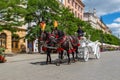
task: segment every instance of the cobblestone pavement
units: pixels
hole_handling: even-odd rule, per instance
[[[113,51],[111,52],[107,52],[101,53],[101,58],[98,60],[95,59],[94,56],[91,56],[90,60],[88,62],[84,62],[81,60],[75,63],[72,63],[69,65],[65,63],[60,65],[61,66],[56,66],[55,64],[51,64],[47,65],[45,64],[46,56],[45,54],[23,54],[15,55],[11,57],[5,57],[7,58],[7,62],[5,63],[0,63],[0,80],[120,80],[120,52],[118,51]],[[53,60],[56,59],[57,55],[56,54],[52,54],[52,58]]]

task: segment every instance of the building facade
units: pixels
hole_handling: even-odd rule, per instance
[[[84,15],[84,21],[86,21],[90,23],[92,27],[96,29],[101,30],[105,33],[111,34],[112,33],[110,29],[96,16],[96,11],[94,9],[93,12],[85,12]]]
[[[73,12],[75,16],[83,20],[84,10],[85,5],[83,4],[81,0],[59,0],[64,6],[69,8],[71,11],[72,12]]]
[[[3,30],[1,33],[0,31],[0,47],[6,48],[5,49],[5,53],[17,53],[22,51],[26,51],[26,42],[24,38],[23,38],[26,34],[26,30],[24,29],[18,29],[16,33],[14,35],[9,31],[7,30]]]

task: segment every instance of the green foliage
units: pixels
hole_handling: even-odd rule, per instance
[[[24,24],[24,20],[19,20],[25,17],[24,16],[26,12],[25,8],[24,8],[20,5],[22,4],[21,0],[0,0],[0,6],[1,4],[0,9],[0,16],[1,14],[0,19],[1,17],[0,21],[1,25],[0,23],[0,31],[4,30],[8,30],[12,32],[16,31],[16,29],[12,27],[22,26]]]
[[[46,31],[50,31],[53,26],[54,19],[58,21],[58,29],[62,30],[67,33],[66,34],[70,35],[74,35],[74,34],[77,30],[78,26],[81,26],[86,33],[86,37],[88,37],[88,35],[91,35],[91,40],[94,41],[98,40],[105,43],[118,45],[120,40],[116,37],[110,34],[108,34],[104,33],[100,30],[93,29],[91,25],[87,22],[83,21],[78,18],[75,17],[73,13],[71,13],[69,9],[64,7],[61,5],[55,0],[21,0],[0,0],[0,14],[2,14],[2,16],[0,20],[1,23],[5,23],[4,24],[0,24],[0,31],[4,30],[8,30],[14,33],[16,30],[16,28],[14,27],[20,26],[26,23],[36,22],[37,25],[33,27],[30,27],[29,25],[28,32],[26,38],[30,40],[33,40],[40,36],[40,27],[39,25],[41,21],[44,21],[45,21],[46,25]],[[39,16],[35,13],[38,11],[40,12],[40,14]],[[25,18],[25,21],[20,21],[21,18]],[[19,6],[22,4],[23,5],[28,5],[25,7]],[[42,17],[42,20],[41,19]]]
[[[5,49],[6,48],[0,48],[0,55],[3,55],[3,53]]]
[[[36,38],[40,36],[40,27],[39,26],[36,26],[28,28],[31,30],[28,30],[28,32],[26,36],[27,39],[31,41],[35,40]]]
[[[28,5],[27,10],[26,8],[27,13],[25,17],[25,21],[26,23],[30,23],[35,22],[37,27],[38,28],[32,27],[34,28],[28,28],[28,33],[26,37],[27,39],[32,40],[33,40],[40,35],[40,30],[41,32],[40,27],[40,22],[43,21],[46,23],[46,27],[45,29],[46,31],[50,31],[51,29],[52,26],[53,28],[53,24],[54,20],[58,20],[59,18],[59,14],[61,13],[59,13],[61,10],[59,4],[56,0],[48,0],[50,1],[46,0],[28,0]],[[36,14],[38,11],[39,15]]]
[[[75,18],[73,12],[72,14],[68,8],[64,8],[63,6],[61,13],[61,15],[59,19],[59,25],[61,26],[59,26],[61,30],[65,30],[63,31],[67,33],[66,34],[72,35],[77,31],[78,23],[80,20],[77,18]]]

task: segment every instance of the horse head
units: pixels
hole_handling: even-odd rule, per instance
[[[41,31],[40,39],[40,43],[43,44],[48,40],[48,36],[49,36],[48,32],[44,31]]]
[[[57,41],[54,35],[49,32],[43,31],[45,32],[41,32],[41,34],[40,38],[41,42],[46,44],[50,46],[52,46],[58,43],[57,42]]]

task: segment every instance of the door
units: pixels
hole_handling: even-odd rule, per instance
[[[16,53],[19,52],[19,46],[18,48],[19,42],[19,37],[18,36],[16,37],[12,37],[12,52]]]

